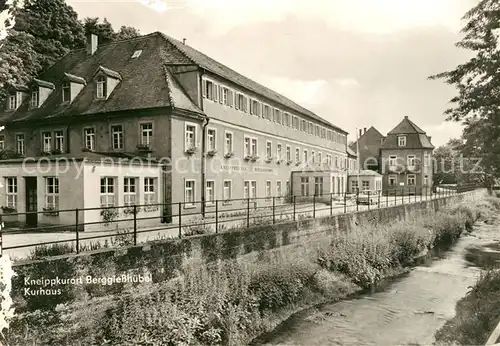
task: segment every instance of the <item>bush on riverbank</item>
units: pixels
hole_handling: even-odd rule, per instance
[[[436,334],[436,341],[442,344],[479,345],[484,345],[492,332],[500,321],[500,269],[488,271],[482,275],[475,286],[470,290],[468,294],[457,303],[456,310],[456,316],[445,324]]]
[[[208,268],[205,263],[192,263],[183,267],[179,277],[168,282],[148,286],[116,297],[110,296],[58,306],[55,311],[33,312],[18,316],[12,323],[8,336],[10,344],[19,346],[46,345],[62,346],[69,345],[242,345],[258,335],[271,329],[281,320],[301,307],[327,299],[331,301],[342,298],[358,288],[354,283],[364,286],[379,280],[394,267],[401,266],[436,242],[438,232],[423,226],[423,220],[431,218],[430,226],[443,230],[440,234],[452,234],[448,238],[455,239],[453,233],[464,231],[456,225],[464,213],[458,212],[454,215],[439,213],[415,220],[390,224],[363,224],[347,233],[339,232],[334,237],[336,246],[320,256],[320,265],[300,256],[289,258],[278,258],[271,264],[244,265],[236,261],[218,262]]]

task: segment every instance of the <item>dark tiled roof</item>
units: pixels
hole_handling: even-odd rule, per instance
[[[175,61],[171,62],[180,64],[193,63],[219,76],[255,93],[280,104],[294,111],[311,118],[317,121],[334,128],[347,135],[346,131],[320,117],[314,113],[272,90],[242,75],[228,67],[213,59],[201,52],[173,38],[161,33],[158,33],[173,45],[185,54],[186,60],[175,56]]]
[[[357,153],[352,149],[349,147],[347,147],[347,154],[351,156],[357,157]]]
[[[13,89],[17,91],[21,91],[28,92],[29,90],[29,88],[27,86],[18,84],[13,84],[11,87],[11,89]]]
[[[395,127],[395,128],[388,133],[388,135],[395,134],[410,134],[414,133],[425,134],[425,132],[414,123],[406,117]]]
[[[435,149],[431,142],[429,138],[423,130],[405,116],[403,120],[392,130],[388,134],[381,148],[382,149]],[[407,138],[407,142],[405,147],[398,147],[398,135],[405,135]]]
[[[200,114],[204,113],[184,95],[177,95],[179,88],[169,89],[169,84],[174,86],[174,82],[170,82],[164,67],[167,62],[164,55],[166,44],[164,38],[156,34],[152,34],[131,39],[119,41],[99,46],[96,52],[91,56],[83,49],[73,51],[58,61],[41,75],[38,79],[52,83],[58,86],[39,108],[30,109],[28,99],[14,112],[4,112],[0,109],[0,123],[30,120],[60,118],[132,110],[168,107],[185,107]],[[94,97],[96,90],[95,83],[88,83],[81,91],[71,104],[63,104],[60,85],[61,80],[68,74],[77,76],[91,82],[95,72],[101,66],[118,73],[123,78],[106,100],[99,100]],[[140,57],[132,59],[133,53],[139,49],[143,51]],[[181,105],[171,104],[177,100],[182,100]]]
[[[73,82],[77,83],[86,85],[86,80],[83,78],[73,75],[72,74],[64,73],[65,77],[72,82]]]
[[[419,134],[416,133],[412,134],[407,134],[405,135],[407,139],[405,147],[398,147],[398,135],[394,134],[388,135],[383,144],[381,148],[382,150],[387,149],[434,149],[434,146],[430,142],[428,138],[425,134]]]

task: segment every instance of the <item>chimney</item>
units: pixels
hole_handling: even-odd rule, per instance
[[[359,135],[361,138],[362,134],[362,129],[360,129],[359,131]]]
[[[185,46],[186,42],[186,38],[183,38],[183,43]]]
[[[433,137],[429,136],[428,137],[429,142],[431,142],[431,138]]]
[[[94,34],[89,34],[87,37],[87,54],[89,55],[93,55],[97,49],[98,45],[98,36]]]
[[[363,134],[364,133],[366,133],[366,128],[365,126]]]
[[[404,119],[408,120],[408,116],[404,116]]]

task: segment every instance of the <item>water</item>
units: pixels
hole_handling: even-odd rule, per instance
[[[254,345],[306,345],[310,346],[345,345],[410,345],[414,344],[427,345],[434,343],[434,334],[446,321],[454,316],[456,302],[467,293],[469,287],[474,285],[481,270],[500,263],[500,225],[479,224],[471,235],[464,236],[449,250],[443,253],[435,253],[430,261],[422,261],[408,273],[380,286],[375,291],[353,299],[306,310],[293,316],[273,331],[257,340]]]

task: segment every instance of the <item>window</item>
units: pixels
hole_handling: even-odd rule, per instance
[[[271,110],[270,106],[266,105],[264,105],[263,108],[263,118],[268,119],[266,120],[271,120]]]
[[[397,164],[397,156],[389,156],[389,166],[396,166]]]
[[[315,135],[318,136],[319,136],[320,132],[320,128],[319,125],[316,125],[315,128]]]
[[[204,83],[203,90],[203,96],[208,99],[210,100],[214,100],[214,83],[211,81],[207,80],[203,80],[203,85]]]
[[[401,146],[406,146],[406,136],[398,136],[398,146],[403,147]]]
[[[47,177],[46,179],[45,177],[46,187],[46,197],[45,204],[46,208],[54,210],[58,210],[59,208],[59,179],[56,177]]]
[[[266,143],[266,155],[268,156],[266,156],[269,160],[272,156],[272,142],[268,141]]]
[[[39,103],[39,91],[37,90],[33,91],[32,92],[31,103],[31,107],[38,107]]]
[[[291,148],[288,144],[286,147],[286,158],[288,162],[291,162],[292,158],[291,160]]]
[[[124,205],[127,206],[132,206],[137,204],[136,201],[137,191],[136,184],[137,178],[125,177],[124,180]]]
[[[317,196],[322,196],[323,194],[323,177],[315,177],[315,189],[314,194]]]
[[[250,185],[250,181],[244,181],[244,190],[243,197],[246,199],[250,198],[249,197]]]
[[[17,134],[16,137],[16,150],[18,154],[23,155],[25,154],[25,138],[24,134]]]
[[[381,191],[382,188],[381,187],[382,182],[380,180],[376,180],[376,189],[377,191]]]
[[[321,164],[319,165],[323,164],[322,157],[322,153],[320,152],[318,152],[318,164]]]
[[[257,139],[253,138],[251,140],[251,153],[253,156],[257,156]]]
[[[300,162],[300,149],[298,148],[296,148],[295,156],[295,160],[297,163]]]
[[[301,130],[305,132],[307,132],[307,128],[308,122],[307,122],[304,120],[302,120],[302,128]]]
[[[101,75],[97,79],[97,98],[102,99],[107,97],[107,88],[106,77]]]
[[[195,202],[195,181],[193,180],[186,180],[185,183],[185,206],[194,206]]]
[[[151,123],[142,123],[141,125],[140,123],[141,135],[141,144],[145,146],[151,146],[152,142],[153,132],[153,124]]]
[[[301,177],[301,196],[309,196],[309,178],[307,177]]]
[[[408,155],[407,160],[407,165],[410,166],[415,166],[416,164],[416,156],[414,155]]]
[[[70,87],[70,83],[64,83],[62,86],[62,102],[69,102],[71,97]]]
[[[309,134],[313,134],[314,129],[313,127],[313,123],[311,122],[309,122],[308,132]]]
[[[206,187],[205,200],[207,204],[214,204],[215,202],[215,183],[213,180],[209,180],[207,181],[206,182]]]
[[[290,196],[291,192],[290,185],[290,181],[286,181],[286,195],[289,196]]]
[[[424,178],[423,184],[424,186],[428,186],[429,182],[428,175],[425,175]]]
[[[145,178],[144,179],[144,204],[146,205],[150,205],[157,204],[156,191],[156,178],[147,177]]]
[[[305,149],[303,153],[304,157],[304,162],[306,162],[307,164],[308,160],[308,151],[306,150]]]
[[[254,198],[258,197],[257,196],[257,185],[256,181],[251,181],[251,196],[249,197]]]
[[[415,179],[416,181],[415,175],[408,175],[407,178],[407,185],[410,186],[415,186]]]
[[[225,180],[223,184],[223,199],[226,201],[230,200],[232,197],[232,182],[228,180]]]
[[[233,152],[233,134],[230,132],[225,132],[225,154],[228,154]]]
[[[251,102],[251,106],[250,113],[253,115],[260,116],[261,105],[260,104],[257,100],[252,100]]]
[[[245,156],[251,156],[251,148],[250,150],[251,144],[251,139],[249,137],[245,137],[244,140],[244,150]]]
[[[282,183],[281,181],[277,181],[276,184],[276,196],[278,197],[282,196]]]
[[[389,182],[389,186],[396,186],[397,178],[398,177],[394,175],[390,175],[388,179]]]
[[[351,183],[351,193],[356,193],[358,190],[358,181],[356,180],[352,180]]]
[[[61,152],[62,154],[65,150],[64,149],[64,132],[59,130],[60,131],[55,131],[55,149]]]
[[[268,198],[272,197],[272,185],[271,181],[266,181],[266,198]]]
[[[43,151],[47,153],[51,152],[52,148],[52,137],[51,132],[44,132],[42,133],[43,143]]]
[[[105,178],[101,178],[100,187],[100,197],[101,207],[111,207],[115,205],[115,178],[111,177],[103,177]]]
[[[0,150],[4,150],[5,148],[5,139],[4,135],[0,135]]]
[[[243,112],[247,112],[247,107],[248,101],[247,97],[242,94],[237,93],[236,96],[237,96],[236,101],[236,109],[242,110]]]
[[[284,118],[285,124],[288,128],[289,127],[291,126],[290,115],[289,113],[284,113]]]
[[[327,154],[327,163],[330,168],[332,165],[332,156],[329,154]]]
[[[207,150],[209,151],[216,150],[216,130],[214,129],[208,129],[207,132]]]
[[[222,102],[224,105],[232,107],[233,105],[233,91],[225,87],[223,87],[222,90]]]
[[[17,178],[15,177],[10,177],[6,178],[6,201],[7,207],[15,209],[17,209],[17,197],[18,189]]]
[[[313,151],[315,150],[311,151],[311,158],[312,164],[315,164],[316,159],[315,156],[315,151]]]
[[[14,93],[13,95],[9,95],[8,108],[8,109],[12,110],[16,109],[17,104],[16,100],[16,96]]]
[[[85,148],[91,151],[95,150],[95,132],[94,128],[87,128],[83,130],[85,131],[84,132]]]
[[[363,180],[362,183],[362,187],[363,191],[367,191],[370,190],[370,182],[366,180]]]
[[[112,139],[112,147],[114,150],[118,150],[123,149],[124,145],[124,142],[123,129],[122,125],[115,125],[111,127]]]
[[[194,125],[186,124],[185,129],[185,149],[187,150],[196,146],[196,128]]]
[[[282,114],[280,110],[278,109],[274,109],[273,121],[278,123],[281,124],[282,120]]]
[[[283,144],[279,143],[277,145],[277,153],[276,151],[277,156],[277,160],[281,160],[282,158],[282,145]]]

